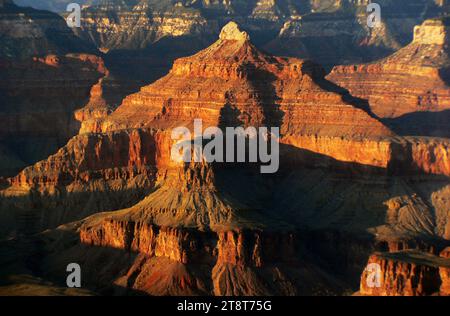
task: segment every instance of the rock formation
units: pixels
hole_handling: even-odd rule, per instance
[[[195,41],[199,38],[211,40],[220,33],[221,27],[231,20],[238,21],[255,35],[260,43],[273,53],[277,55],[311,58],[322,64],[331,65],[372,60],[390,53],[407,44],[414,25],[422,22],[424,18],[435,16],[446,11],[446,7],[431,0],[403,1],[384,1],[382,28],[373,30],[368,27],[366,8],[369,1],[309,0],[302,1],[286,0],[259,0],[250,2],[241,0],[223,1],[198,1],[186,0],[173,2],[166,0],[156,2],[147,0],[130,2],[122,1],[104,1],[86,8],[83,13],[82,29],[80,33],[83,37],[91,39],[103,50],[144,48],[167,37],[179,38],[188,37]]]
[[[387,58],[374,63],[360,65],[336,66],[328,77],[328,79],[346,88],[354,95],[368,100],[373,113],[379,117],[386,119],[386,123],[402,134],[411,135],[442,136],[448,137],[450,133],[447,122],[450,105],[449,71],[450,67],[449,60],[449,18],[426,20],[422,25],[415,28],[413,42]]]
[[[80,237],[83,243],[92,246],[110,247],[140,254],[125,276],[119,279],[118,283],[146,293],[159,295],[163,294],[168,295],[184,294],[245,295],[266,294],[293,295],[302,293],[318,294],[336,280],[298,258],[296,254],[297,242],[294,235],[287,233],[281,235],[270,233],[245,231],[213,233],[200,233],[194,230],[161,227],[161,228],[142,223],[123,223],[103,221],[100,227],[92,228],[87,226],[81,228]],[[296,281],[300,277],[305,283],[301,287]],[[283,245],[282,249],[273,246],[275,242]],[[311,282],[314,279],[318,282],[313,286]],[[267,282],[270,278],[276,282]],[[311,285],[309,290],[306,284]]]
[[[437,294],[448,295],[445,290],[449,287],[448,275],[448,271],[450,267],[450,261],[445,258],[414,251],[405,251],[396,253],[378,254],[372,255],[369,259],[368,267],[372,264],[380,267],[379,271],[367,269],[362,273],[360,293],[363,295],[386,296],[421,296]],[[372,280],[372,278],[379,278],[379,280]],[[379,276],[375,275],[379,272]]]
[[[68,53],[95,53],[96,49],[92,44],[77,37],[67,25],[65,20],[58,15],[47,11],[42,11],[29,8],[18,7],[11,1],[6,1],[0,9],[0,34],[3,40],[3,44],[0,49],[0,58],[28,58],[34,56],[40,56],[52,54],[60,55],[64,55]]]
[[[103,132],[120,129],[148,127],[166,128],[192,124],[194,119],[202,119],[205,127],[225,124],[251,126],[260,126],[264,124],[280,127],[286,143],[335,157],[333,153],[324,143],[329,141],[330,137],[341,143],[343,156],[338,159],[382,166],[387,166],[389,159],[389,141],[380,147],[376,141],[367,146],[376,146],[379,151],[376,158],[344,154],[350,152],[350,147],[359,147],[364,141],[377,140],[394,135],[384,125],[364,111],[364,104],[348,95],[345,91],[324,80],[324,72],[320,67],[311,62],[290,58],[271,57],[260,52],[250,43],[248,34],[240,32],[234,23],[230,23],[224,29],[219,40],[208,48],[191,57],[177,59],[169,74],[153,84],[142,88],[139,93],[128,96],[120,107],[108,117],[82,126],[81,132]]]
[[[102,112],[107,103],[101,96],[102,79],[92,90],[89,105],[76,114],[82,122],[81,133],[52,156],[27,168],[4,184],[0,193],[1,235],[12,237],[51,228],[39,236],[44,255],[40,264],[50,280],[61,278],[58,268],[69,262],[77,262],[88,268],[83,273],[88,288],[104,293],[111,291],[138,292],[153,295],[250,295],[343,294],[357,286],[367,261],[379,264],[385,276],[383,286],[376,291],[361,286],[361,295],[429,295],[448,290],[440,284],[447,279],[448,258],[435,256],[448,246],[450,235],[450,195],[448,139],[440,139],[398,136],[372,113],[368,104],[325,79],[325,71],[315,63],[301,59],[276,57],[262,52],[251,43],[249,34],[239,29],[236,23],[230,22],[223,29],[215,43],[194,55],[176,60],[169,74],[125,98],[120,106],[110,114]],[[201,162],[182,163],[171,160],[171,129],[180,126],[192,127],[193,119],[202,119],[204,128],[211,126],[274,126],[280,128],[280,171],[274,175],[261,174],[255,163],[228,164]]]
[[[9,169],[6,165],[2,165],[0,175],[13,175],[26,165],[47,157],[67,142],[70,138],[78,133],[79,127],[73,115],[74,111],[86,102],[91,87],[105,74],[105,70],[102,59],[94,55],[80,54],[68,54],[64,56],[50,55],[22,61],[11,60],[2,62],[0,66],[0,90],[5,94],[0,103],[0,116],[3,124],[0,128],[0,143],[23,161],[23,162],[14,168]],[[54,78],[61,78],[57,83]],[[51,120],[52,124],[45,124]],[[73,86],[79,86],[75,90]]]
[[[441,282],[440,291],[440,295],[445,296],[450,296],[450,271],[449,267],[441,266],[440,268],[439,266],[439,271]],[[450,258],[450,250],[447,246],[440,254],[440,257],[448,259]]]
[[[95,55],[96,49],[91,45],[75,36],[60,16],[49,12],[18,7],[8,0],[0,10],[0,35],[2,39],[2,45],[0,49],[0,116],[3,124],[0,128],[0,140],[1,156],[0,176],[12,176],[26,166],[47,157],[65,144],[70,138],[78,133],[79,125],[73,117],[75,109],[83,107],[93,85],[106,74],[106,68],[102,59]]]

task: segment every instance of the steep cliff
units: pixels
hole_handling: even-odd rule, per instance
[[[73,136],[77,134],[79,126],[73,116],[74,110],[85,105],[91,88],[106,72],[103,60],[97,56],[95,47],[75,36],[62,17],[50,12],[18,7],[8,0],[0,9],[0,36],[2,40],[0,51],[0,116],[2,123],[0,130],[0,147],[2,147],[2,163],[0,169],[0,176],[12,176],[22,168],[47,157],[61,147]]]
[[[412,248],[435,253],[448,244],[450,228],[448,139],[398,137],[369,111],[368,104],[328,81],[322,68],[310,61],[272,56],[261,52],[251,43],[249,34],[240,30],[236,23],[229,23],[223,28],[218,41],[193,56],[177,59],[168,75],[127,97],[111,115],[103,111],[108,104],[101,93],[103,78],[91,90],[89,105],[76,113],[83,125],[80,133],[54,155],[24,170],[4,184],[0,193],[1,234],[13,237],[51,229],[38,237],[46,245],[41,265],[49,278],[58,279],[65,262],[80,262],[85,268],[83,276],[90,288],[105,291],[143,292],[152,295],[191,295],[195,294],[248,295],[341,294],[350,292],[358,280],[370,254],[376,251],[395,251]],[[203,119],[203,126],[280,126],[280,171],[273,175],[261,174],[257,163],[224,164],[203,162],[181,163],[171,160],[172,128],[180,126],[192,127],[193,119]],[[427,295],[440,290],[440,273],[446,273],[444,259],[434,258],[439,264],[415,264],[413,271],[419,278],[414,278],[401,262],[411,260],[406,255],[397,260],[388,252],[379,263],[387,267],[389,260],[402,266],[400,274],[389,268],[386,273],[399,291],[393,292],[388,284],[381,294],[404,294]]]
[[[24,170],[17,176],[9,180],[12,186],[3,190],[0,195],[0,203],[4,220],[2,224],[2,234],[27,234],[27,226],[33,232],[83,218],[99,211],[112,210],[133,205],[145,196],[154,185],[157,168],[156,152],[161,145],[161,138],[152,130],[137,130],[135,131],[123,131],[105,134],[87,134],[76,136],[68,144],[46,160]]]
[[[440,136],[448,137],[449,133],[447,121],[450,108],[449,68],[449,18],[428,20],[415,28],[413,42],[390,56],[375,63],[360,65],[336,66],[327,78],[332,81],[346,88],[354,95],[368,100],[372,111],[381,118],[386,118],[386,123],[402,134],[411,135]]]
[[[324,72],[317,65],[303,60],[275,57],[261,53],[250,43],[248,34],[241,31],[235,23],[230,23],[223,30],[218,41],[208,48],[193,56],[179,59],[167,76],[126,98],[121,106],[110,115],[105,116],[105,103],[99,92],[102,80],[93,88],[88,106],[76,113],[83,122],[82,133],[52,157],[26,169],[10,181],[13,186],[6,191],[36,190],[42,194],[73,186],[79,188],[96,178],[105,181],[125,181],[141,174],[154,180],[158,171],[156,190],[132,209],[131,214],[145,213],[160,225],[174,225],[182,223],[187,226],[210,227],[253,221],[235,215],[256,213],[262,204],[256,200],[267,192],[259,189],[254,201],[248,202],[244,199],[226,195],[223,191],[230,184],[220,185],[223,171],[208,164],[185,166],[176,164],[169,158],[173,141],[170,136],[172,127],[192,125],[194,119],[202,118],[204,128],[211,126],[281,126],[280,150],[283,169],[288,170],[286,166],[305,167],[322,167],[357,174],[366,172],[379,175],[416,174],[448,175],[450,171],[446,140],[403,139],[394,137],[390,130],[364,110],[362,103],[323,78]],[[263,180],[250,174],[240,177],[243,184]]]
[[[440,279],[441,277],[440,295],[445,296],[450,296],[450,271],[449,267],[440,267],[439,269]],[[450,259],[450,248],[448,247],[440,253],[440,257],[447,259],[447,260]]]
[[[403,251],[403,252],[379,254],[372,255],[369,259],[368,267],[362,275],[360,293],[363,295],[388,296],[420,296],[436,294],[447,295],[445,291],[448,286],[448,278],[442,278],[448,270],[450,266],[450,261],[449,259],[415,251]]]
[[[60,16],[54,13],[16,6],[12,1],[6,1],[0,8],[0,35],[2,39],[2,45],[0,49],[0,58],[28,58],[36,55],[41,56],[51,54],[63,55],[69,53],[95,53],[96,49],[94,45],[77,37],[67,25],[65,20]]]
[[[280,127],[283,136],[280,142],[331,156],[340,160],[371,164],[382,167],[389,164],[389,140],[378,144],[378,140],[394,135],[390,130],[364,110],[364,103],[353,98],[344,91],[324,79],[324,71],[317,65],[307,61],[290,58],[282,58],[263,54],[250,43],[248,34],[239,30],[236,24],[230,23],[223,30],[218,41],[206,49],[192,56],[176,60],[172,69],[168,75],[148,86],[143,87],[140,92],[126,97],[120,107],[110,115],[102,119],[87,122],[82,125],[81,132],[101,132],[127,128],[155,127],[162,128],[181,126],[191,126],[195,119],[202,119],[204,127],[215,126],[257,126],[266,125]],[[350,154],[366,146],[372,146],[374,156],[368,157]],[[342,148],[339,154],[328,148],[326,144],[334,141],[338,142]]]
[[[187,123],[195,118],[201,119],[207,123],[218,126],[220,121],[242,123],[246,125],[258,126],[270,119],[275,126],[285,125],[286,133],[295,132],[308,134],[341,135],[380,136],[391,135],[390,131],[362,110],[344,101],[344,97],[330,84],[323,79],[323,72],[319,66],[302,60],[278,58],[263,54],[250,43],[248,35],[240,31],[235,23],[230,23],[223,30],[218,41],[208,48],[191,57],[178,59],[168,75],[149,86],[142,88],[140,93],[129,96],[113,114],[105,120],[103,131],[120,128],[162,125]],[[322,110],[321,121],[313,114],[317,109]],[[332,121],[335,117],[340,117],[339,121]],[[343,119],[349,120],[347,124]]]
[[[143,0],[139,1],[104,1],[97,5],[90,6],[84,10],[81,35],[94,41],[98,47],[107,50],[144,48],[166,37],[191,37],[211,40],[220,33],[221,27],[231,20],[238,21],[258,39],[258,44],[278,55],[311,58],[323,64],[332,65],[349,62],[359,62],[381,57],[407,44],[415,24],[421,23],[424,18],[434,17],[446,11],[446,7],[432,0],[398,1],[384,1],[382,9],[382,28],[373,30],[368,27],[366,8],[370,1],[341,1],[315,0],[295,1],[291,0],[223,1],[198,1],[186,0],[180,1]]]
[[[130,253],[139,253],[134,262],[123,275],[118,277],[115,282],[120,286],[154,295],[190,295],[194,294],[235,295],[272,295],[319,294],[327,288],[340,289],[340,284],[336,279],[299,257],[296,236],[289,232],[280,233],[242,230],[213,233],[188,229],[160,227],[140,222],[120,222],[104,219],[92,227],[92,219],[80,228],[81,243],[94,247],[108,247]],[[283,245],[280,249],[277,244]]]

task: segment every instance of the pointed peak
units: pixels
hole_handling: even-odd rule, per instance
[[[220,34],[220,39],[223,40],[229,40],[244,41],[248,41],[250,40],[250,36],[245,31],[241,31],[238,24],[232,21],[223,27],[223,28]]]

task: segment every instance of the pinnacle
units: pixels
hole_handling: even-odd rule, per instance
[[[241,31],[237,23],[236,23],[232,21],[223,27],[223,28],[220,34],[220,39],[223,40],[229,40],[246,41],[250,40],[249,34],[244,31]]]

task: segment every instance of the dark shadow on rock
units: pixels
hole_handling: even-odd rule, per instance
[[[387,169],[355,163],[342,162],[329,157],[291,146],[282,144],[280,148],[281,156],[280,169],[278,173],[270,175],[260,174],[259,164],[244,164],[232,167],[225,164],[215,164],[215,186],[219,195],[227,201],[236,201],[238,205],[247,205],[248,209],[241,211],[246,221],[254,221],[262,225],[264,230],[296,230],[303,242],[302,246],[309,255],[308,260],[317,264],[326,271],[348,281],[354,291],[358,290],[360,276],[371,254],[375,251],[386,251],[387,246],[386,242],[377,241],[373,234],[368,233],[369,229],[386,224],[387,208],[384,204],[387,200],[399,196],[395,191],[390,191],[389,187],[394,185]],[[412,249],[422,249],[427,252],[431,247],[438,251],[449,245],[448,240],[425,234],[398,242],[409,245]],[[432,197],[433,193],[449,184],[448,179],[439,176],[427,175],[421,178],[436,185],[428,191],[421,191],[414,187],[414,181],[408,184],[426,203]],[[365,197],[374,187],[386,188],[386,195],[374,195],[371,201],[378,214],[375,218],[372,213],[371,220],[359,222],[358,218],[365,215]],[[342,213],[333,213],[335,208],[346,201],[346,194],[356,197],[357,204],[349,205]],[[324,192],[319,196],[316,191],[314,198],[308,190],[319,190],[322,186]],[[331,221],[327,216],[333,216],[332,225],[321,227],[320,220],[324,223]],[[397,177],[400,181],[409,175],[414,176],[406,171],[403,175]],[[316,217],[313,226],[309,221]]]
[[[256,93],[257,101],[262,107],[264,118],[263,125],[269,128],[276,127],[281,128],[284,115],[283,110],[282,112],[278,103],[280,99],[275,88],[274,83],[277,79],[275,75],[263,69],[255,67],[251,64],[249,64],[244,66],[247,71],[248,79]]]
[[[235,128],[243,125],[243,123],[241,119],[240,120],[241,111],[234,105],[234,101],[233,96],[231,96],[229,92],[228,93],[227,91],[226,96],[227,101],[224,107],[220,110],[220,114],[218,127],[223,131],[225,131],[227,127],[233,127]]]
[[[450,138],[450,110],[447,110],[439,112],[415,112],[403,115],[397,118],[387,119],[383,119],[382,122],[392,129],[395,133],[401,136],[419,136],[442,137]]]
[[[446,85],[450,87],[450,67],[445,67],[447,68],[440,69],[439,72],[441,78],[446,84]]]
[[[325,78],[325,71],[321,67],[317,65],[312,62],[306,61],[301,71],[309,75],[318,86],[326,91],[335,93],[341,96],[343,101],[348,104],[354,107],[362,110],[369,114],[373,118],[379,120],[378,116],[372,112],[370,105],[368,100],[353,96],[348,90],[326,79]]]
[[[14,156],[19,158],[19,164],[1,176],[10,176],[27,166],[44,159],[53,154],[79,132],[81,124],[74,118],[74,112],[89,102],[91,87],[101,78],[102,74],[97,71],[95,67],[75,58],[61,58],[59,67],[55,67],[30,61],[18,61],[0,66],[0,80],[2,87],[0,94],[5,97],[0,99],[0,114],[4,120],[5,125],[0,131],[0,146],[8,149]]]
[[[53,195],[47,194],[42,194],[32,189],[27,195],[22,196],[0,197],[1,220],[0,227],[0,237],[3,238],[12,234],[16,236],[30,236],[47,229],[54,229],[60,225],[80,220],[93,214],[100,212],[114,211],[133,206],[141,200],[151,192],[152,186],[129,189],[113,190],[109,190],[107,185],[104,191],[99,191],[69,192],[63,187],[57,188]]]

